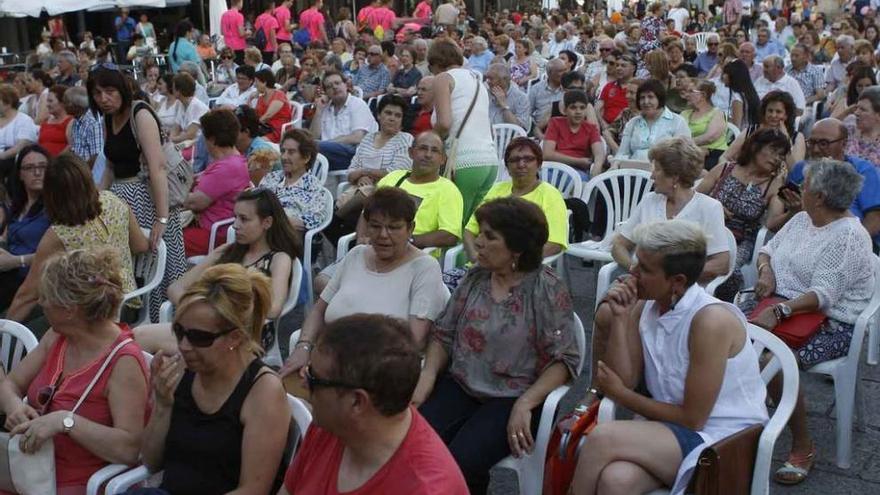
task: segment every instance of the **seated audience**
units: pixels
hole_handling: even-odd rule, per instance
[[[292,117],[292,107],[284,92],[275,88],[275,78],[270,70],[265,69],[255,73],[255,81],[256,93],[253,97],[256,101],[254,106],[261,123],[268,124],[272,131],[266,136],[272,143],[279,143],[282,126],[290,121]]]
[[[795,108],[795,115],[801,115],[805,112],[806,100],[802,88],[796,79],[785,73],[784,66],[784,62],[780,56],[773,55],[763,59],[763,77],[755,81],[755,88],[758,94],[759,98],[763,98],[769,93],[773,91],[779,91],[789,94],[793,101]]]
[[[367,50],[367,56],[366,63],[360,66],[358,70],[353,73],[353,85],[360,87],[363,91],[363,97],[367,99],[378,96],[385,93],[391,81],[391,75],[388,68],[383,62],[383,51],[381,46],[377,44],[370,46]],[[324,83],[326,86],[326,78]]]
[[[421,349],[404,322],[387,316],[359,314],[342,318],[330,323],[316,336],[309,366],[303,369],[304,380],[310,392],[313,420],[297,455],[288,469],[280,495],[306,493],[312,495],[333,495],[341,492],[425,495],[441,493],[445,495],[467,495],[468,491],[462,475],[446,447],[425,419],[409,402],[419,379]]]
[[[43,201],[45,211],[51,225],[40,240],[30,264],[31,268],[16,294],[6,314],[6,318],[21,322],[26,320],[43,296],[39,280],[45,264],[56,254],[81,249],[110,247],[117,251],[122,268],[120,286],[124,293],[132,292],[136,288],[131,254],[145,252],[150,245],[127,204],[109,191],[98,192],[88,168],[79,158],[70,153],[63,153],[51,161],[44,175]],[[128,307],[137,307],[141,302],[135,299],[128,302]]]
[[[529,102],[527,95],[517,86],[511,83],[511,75],[507,65],[500,63],[493,63],[489,67],[484,76],[489,92],[489,121],[491,125],[504,123],[517,125],[527,131],[531,124]]]
[[[40,267],[41,278],[39,291],[51,329],[42,338],[39,345],[25,356],[0,383],[0,407],[5,415],[5,429],[19,435],[15,439],[24,454],[34,454],[47,442],[54,442],[55,478],[58,493],[85,493],[90,476],[110,463],[136,464],[148,408],[148,372],[141,349],[131,338],[129,328],[116,322],[124,291],[125,267],[115,249],[106,247],[94,250],[75,249],[50,259]],[[74,408],[93,380],[94,384],[82,406]]]
[[[691,90],[684,93],[685,97],[690,107],[682,112],[681,116],[687,123],[694,141],[705,154],[705,170],[712,170],[717,164],[719,159],[728,146],[726,118],[723,112],[712,105],[711,100],[715,90],[715,83],[704,80],[699,82]]]
[[[98,156],[102,153],[104,144],[104,137],[102,124],[89,109],[87,90],[83,87],[68,88],[64,94],[63,103],[68,114],[73,117],[71,136],[70,150],[85,162],[91,169]]]
[[[842,120],[851,115],[857,110],[859,97],[866,88],[877,85],[876,73],[874,68],[866,65],[860,65],[852,71],[847,85],[845,97],[839,98],[831,110],[831,117]]]
[[[224,47],[221,51],[219,58],[219,63],[215,65],[214,75],[212,84],[209,89],[212,87],[221,89],[226,86],[235,84],[238,74],[237,70],[240,66],[235,62],[235,53],[230,47]]]
[[[306,230],[316,228],[325,221],[325,198],[323,185],[315,175],[310,172],[315,163],[317,155],[317,145],[308,131],[300,129],[291,129],[283,134],[280,145],[282,170],[271,172],[260,181],[259,185],[273,192],[280,202],[289,221],[296,232],[302,235]]]
[[[646,194],[627,220],[615,231],[611,253],[618,265],[625,270],[632,265],[635,246],[633,234],[637,225],[671,218],[696,222],[706,234],[708,239],[707,258],[700,276],[700,283],[706,283],[728,271],[730,255],[724,225],[725,215],[721,203],[708,196],[693,190],[695,181],[699,178],[703,169],[703,153],[689,137],[675,137],[660,141],[651,148],[648,158],[653,164],[652,180],[655,188]]]
[[[282,375],[300,371],[308,362],[313,343],[322,337],[326,325],[343,317],[358,313],[382,314],[406,321],[419,349],[424,348],[430,327],[448,299],[448,291],[443,284],[438,262],[409,242],[413,235],[416,204],[404,190],[386,186],[376,191],[367,201],[362,214],[367,226],[368,245],[355,246],[345,257],[307,316],[299,339],[282,370]],[[370,290],[378,286],[384,290]]]
[[[791,150],[784,160],[790,166],[804,158],[805,154],[805,142],[804,135],[795,128],[795,110],[793,100],[789,94],[779,91],[774,91],[769,93],[762,99],[759,113],[760,125],[742,131],[720,158],[722,162],[736,160],[745,141],[750,135],[759,129],[776,129],[788,136],[791,143]]]
[[[880,89],[876,86],[864,89],[858,99],[854,122],[851,118],[845,123],[849,132],[846,145],[846,154],[862,158],[872,163],[876,167],[880,166]]]
[[[247,105],[240,105],[235,108],[234,113],[239,121],[239,136],[235,146],[239,151],[248,161],[250,169],[252,160],[256,152],[270,152],[274,153],[276,158],[267,171],[276,171],[281,170],[280,156],[275,150],[272,142],[262,136],[269,130],[268,127],[260,122],[255,110],[251,107]]]
[[[167,493],[229,493],[233,492],[272,493],[280,486],[285,466],[283,459],[291,423],[285,391],[279,378],[260,358],[264,351],[260,346],[263,323],[272,304],[271,280],[261,273],[247,270],[239,264],[229,263],[211,267],[201,273],[199,278],[184,291],[179,301],[173,326],[178,351],[167,354],[161,351],[153,358],[151,365],[153,407],[141,447],[141,459],[151,471],[164,471],[159,489]]]
[[[272,319],[264,323],[260,344],[265,353],[264,362],[276,366],[281,364],[274,319],[278,317],[288,296],[290,281],[292,261],[301,257],[301,243],[291,227],[277,198],[267,189],[259,188],[241,192],[235,202],[235,242],[221,246],[213,251],[201,262],[172,284],[168,290],[168,299],[176,306],[180,305],[185,291],[197,281],[206,270],[218,264],[235,263],[261,272],[271,279],[272,296],[266,318]],[[153,353],[162,350],[169,354],[176,353],[177,345],[172,334],[172,328],[167,324],[138,326],[135,330],[136,339],[145,350]]]
[[[394,76],[388,90],[388,94],[394,94],[406,97],[410,97],[416,94],[417,85],[422,76],[421,72],[414,64],[414,54],[410,48],[404,48],[399,51],[400,67]]]
[[[157,83],[157,95],[151,102],[162,128],[162,130],[169,134],[174,130],[178,114],[182,113],[182,104],[179,100],[174,90],[174,75],[170,73],[166,73],[160,77]]]
[[[379,125],[378,131],[370,132],[365,135],[358,147],[348,169],[348,181],[352,184],[358,186],[373,185],[390,171],[403,169],[407,170],[411,168],[411,159],[408,153],[413,141],[413,136],[401,130],[403,117],[408,107],[407,102],[401,97],[397,95],[387,95],[378,103],[377,118]]]
[[[328,158],[330,170],[344,170],[348,168],[358,146],[366,134],[377,130],[378,126],[367,104],[361,99],[349,94],[347,85],[340,74],[331,72],[324,75],[322,82],[324,95],[315,102],[315,112],[310,125],[311,134],[319,141],[319,152]]]
[[[620,145],[613,159],[634,160],[646,161],[650,151],[654,145],[666,138],[677,137],[691,137],[691,132],[686,121],[681,117],[665,107],[666,91],[660,82],[655,80],[648,80],[640,85],[636,94],[636,105],[640,113],[626,124],[622,133]]]
[[[18,93],[12,85],[6,84],[0,84],[0,180],[5,179],[13,167],[17,153],[27,145],[36,142],[38,129],[33,120],[26,113],[18,111],[19,106]]]
[[[8,199],[3,205],[1,213],[0,230],[4,235],[5,245],[0,251],[0,312],[4,312],[11,302],[16,292],[26,278],[41,239],[50,226],[43,204],[43,182],[50,159],[49,153],[37,144],[24,147],[18,154],[15,165],[5,184]]]
[[[786,135],[774,129],[762,129],[754,133],[745,143],[737,161],[725,163],[711,170],[697,186],[696,191],[718,200],[724,208],[726,226],[733,234],[737,242],[736,262],[734,271],[730,278],[715,290],[715,297],[730,302],[742,287],[741,267],[751,261],[757,235],[763,224],[776,231],[792,214],[786,215],[784,205],[778,196],[779,189],[785,182],[784,158],[791,148]]]
[[[184,201],[183,207],[196,214],[197,219],[183,230],[186,257],[204,255],[217,246],[209,245],[211,231],[214,223],[232,217],[235,199],[241,191],[249,187],[250,182],[246,160],[235,147],[239,132],[238,120],[231,111],[224,109],[215,109],[203,115],[200,119],[200,124],[211,160],[206,169],[198,175],[195,185]],[[219,244],[225,243],[225,229],[219,229],[217,236]]]
[[[589,179],[590,175],[598,175],[603,169],[605,157],[605,149],[597,126],[585,120],[588,103],[587,94],[580,90],[567,90],[563,98],[563,102],[565,106],[565,116],[551,118],[546,130],[543,146],[543,153],[544,159],[570,165],[578,171],[583,179]]]
[[[698,225],[679,220],[642,224],[633,232],[639,261],[630,268],[631,275],[608,292],[598,308],[613,328],[605,356],[596,369],[594,381],[604,396],[641,417],[636,419],[599,424],[590,434],[590,444],[580,452],[572,486],[572,494],[589,494],[617,490],[623,493],[648,493],[658,488],[667,487],[684,492],[697,458],[690,454],[753,425],[766,423],[768,418],[765,402],[767,390],[761,378],[758,358],[748,336],[746,317],[736,308],[709,295],[697,283],[705,269],[708,240]],[[641,382],[645,384],[647,394],[633,389]]]
[[[257,90],[254,84],[254,75],[253,68],[249,66],[242,66],[235,69],[235,79],[222,92],[215,102],[215,107],[221,107],[226,106],[232,108],[248,104],[254,97]]]
[[[414,136],[417,136],[426,131],[432,130],[433,126],[431,119],[434,108],[433,86],[434,76],[428,74],[420,80],[417,86],[417,93],[416,102],[409,105],[409,110],[404,118],[403,130]]]
[[[175,143],[181,143],[195,140],[201,135],[200,118],[209,111],[209,107],[194,96],[195,88],[195,82],[189,74],[179,73],[173,77],[173,90],[175,97],[180,103],[175,117],[174,126],[170,133],[170,139]]]
[[[538,66],[530,56],[535,47],[528,38],[522,38],[515,41],[515,51],[514,55],[508,62],[510,69],[510,77],[512,81],[525,91],[528,81],[538,77]]]
[[[547,78],[532,85],[528,90],[529,106],[531,113],[531,117],[534,123],[533,130],[539,138],[543,138],[543,131],[546,127],[551,116],[552,110],[552,106],[562,98],[564,91],[561,85],[561,81],[562,77],[565,72],[564,63],[558,59],[554,59],[547,62],[546,70]]]
[[[38,143],[51,154],[49,156],[55,156],[69,149],[70,145],[68,138],[72,129],[73,117],[68,114],[65,107],[62,102],[68,86],[56,85],[51,87],[47,99],[48,118],[40,125]]]
[[[608,146],[608,154],[613,155],[617,153],[620,144],[623,131],[627,123],[634,118],[639,115],[638,103],[636,97],[639,88],[643,80],[635,79],[630,79],[624,86],[626,98],[628,102],[628,106],[622,110],[614,120],[604,128],[602,135]],[[607,167],[608,161],[606,160],[605,166]]]
[[[470,270],[434,324],[430,337],[424,365],[412,400],[447,445],[463,473],[471,494],[486,494],[489,480],[489,468],[510,454],[518,458],[533,452],[534,440],[543,402],[549,393],[577,376],[580,357],[577,346],[572,299],[563,281],[549,268],[542,265],[543,251],[548,239],[547,221],[538,205],[520,198],[509,197],[490,200],[477,208],[475,214],[480,233],[476,240],[478,266]]]
[[[780,301],[751,317],[753,323],[772,331],[779,324],[793,315],[818,312],[826,316],[805,342],[789,343],[801,368],[805,369],[846,355],[849,349],[856,320],[871,299],[875,284],[873,267],[875,262],[869,235],[859,221],[849,211],[862,185],[863,178],[849,163],[823,159],[810,162],[805,168],[801,194],[803,210],[792,218],[760,252],[758,259],[758,279],[754,291],[754,298],[741,300],[740,307],[747,314],[753,311],[758,301],[772,296]],[[774,480],[784,484],[796,484],[805,480],[815,461],[816,449],[808,428],[804,389],[802,387],[789,424],[792,438],[791,450],[786,462],[776,473]],[[782,384],[772,383],[771,393],[777,401]]]

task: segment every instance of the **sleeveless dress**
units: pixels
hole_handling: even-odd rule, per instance
[[[524,63],[516,63],[513,61],[510,66],[510,70],[511,80],[514,81],[530,75],[530,65],[531,59],[527,59]],[[523,88],[526,86],[525,83],[520,86]]]
[[[721,176],[709,195],[719,201],[733,216],[725,220],[725,226],[733,233],[737,243],[737,257],[734,271],[731,277],[716,290],[716,297],[727,302],[732,301],[737,292],[742,289],[743,279],[740,268],[751,260],[758,232],[761,228],[761,220],[766,210],[769,200],[767,193],[770,184],[775,176],[759,185],[745,184],[731,174],[738,163],[732,161],[725,164]]]
[[[71,411],[113,348],[125,339],[134,337],[126,325],[120,324],[121,332],[114,342],[98,357],[87,365],[68,374],[63,373],[67,341],[66,337],[60,335],[50,349],[46,360],[36,377],[31,382],[28,388],[27,399],[30,404],[38,404],[39,392],[49,386],[55,385],[55,391],[46,409],[46,413],[62,410]],[[89,477],[108,463],[72,439],[69,435],[60,434],[53,436],[55,454],[57,487],[72,489],[81,487],[84,494]],[[142,351],[138,344],[132,340],[117,352],[76,414],[97,423],[112,427],[113,421],[109,404],[106,396],[108,383],[115,365],[124,356],[133,357],[138,363],[145,382],[148,382],[148,368],[144,360]]]
[[[742,324],[743,328],[747,328],[746,317],[734,306],[712,297],[700,286],[692,284],[672,310],[660,315],[655,301],[647,301],[640,317],[639,329],[644,361],[644,379],[651,397],[657,401],[672,404],[683,404],[687,372],[690,364],[688,343],[692,320],[699,310],[713,304],[719,304],[730,310]],[[769,418],[765,405],[766,387],[760,375],[757,355],[747,339],[739,353],[733,357],[727,359],[722,385],[713,408],[702,430],[695,432],[703,438],[704,444],[693,449],[681,464],[671,494],[683,493],[690,479],[699,456],[704,447],[758,423],[765,424]]]
[[[73,117],[69,116],[63,120],[55,123],[45,122],[40,126],[40,130],[38,143],[42,146],[49,152],[50,156],[57,156],[69,144],[67,140],[67,128]]]
[[[479,74],[468,69],[454,68],[445,72],[454,79],[454,87],[451,95],[452,125],[445,143],[450,162],[455,162],[454,182],[462,194],[464,204],[463,215],[463,222],[467,222],[476,207],[494,183],[497,175],[498,161],[489,118],[489,98],[487,89],[482,83]],[[466,123],[464,120],[476,90],[478,92],[476,102]],[[464,128],[454,149],[455,137],[463,123]],[[432,116],[432,124],[436,124],[436,109]]]
[[[244,427],[240,420],[241,410],[253,385],[263,376],[272,372],[260,370],[265,366],[259,359],[254,359],[246,368],[233,392],[219,410],[213,413],[206,413],[201,410],[192,395],[192,391],[195,374],[187,369],[175,392],[175,400],[164,446],[164,473],[161,489],[173,494],[208,495],[227,493],[236,489],[239,485],[242,456],[241,450]],[[280,466],[272,493],[280,486],[286,464]]]
[[[112,164],[115,176],[109,190],[129,205],[141,228],[152,229],[156,216],[156,212],[149,185],[137,176],[140,169],[140,154],[135,136],[133,135],[129,119],[118,133],[114,135],[111,116],[105,116],[105,131],[107,136],[105,140],[104,151],[108,164]],[[168,286],[183,275],[187,271],[182,229],[177,208],[169,209],[169,219],[163,238],[167,247],[167,253],[165,273],[159,286],[151,292],[149,314],[151,322],[158,322],[160,304],[167,299],[166,293]]]

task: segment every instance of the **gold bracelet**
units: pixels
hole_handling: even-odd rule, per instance
[[[768,267],[770,265],[769,262],[765,262],[763,263],[758,265],[757,272],[759,277],[764,268]]]

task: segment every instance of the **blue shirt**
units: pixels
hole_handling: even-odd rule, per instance
[[[121,16],[117,16],[114,21],[114,26],[117,26],[116,31],[118,41],[130,41],[136,28],[136,22],[130,17],[126,17],[126,19],[119,24],[121,20]]]
[[[379,64],[375,69],[369,65],[362,65],[358,71],[354,75],[353,84],[361,88],[365,96],[377,92],[385,92],[391,81],[390,76],[390,72],[384,64]]]
[[[473,70],[477,71],[482,74],[486,74],[485,73],[495,56],[490,50],[486,49],[480,55],[473,54],[468,59],[468,67]]]
[[[194,45],[188,40],[184,38],[179,38],[168,47],[168,59],[172,72],[178,72],[181,64],[186,61],[191,61],[200,64],[201,60]]]
[[[7,245],[7,249],[9,253],[15,256],[29,255],[35,253],[38,245],[43,236],[50,226],[45,210],[41,210],[39,213],[19,219],[13,218],[8,225]],[[28,272],[28,267],[21,267],[18,272],[20,280],[24,280]],[[7,208],[6,215],[10,214]]]
[[[756,52],[755,63],[761,63],[766,56],[777,55],[781,57],[785,57],[786,51],[783,45],[774,40],[769,40],[764,46],[760,46],[756,42],[755,46]]]
[[[702,76],[709,72],[718,62],[718,54],[712,54],[707,51],[699,54],[695,60],[694,65]]]
[[[867,214],[876,209],[880,208],[880,174],[872,163],[857,157],[846,155],[844,160],[853,165],[859,174],[865,178],[860,193],[856,197],[850,208],[851,213],[863,221]],[[794,184],[801,185],[804,179],[804,173],[805,161],[800,161],[794,165],[788,176],[787,181]],[[873,238],[875,244],[880,244],[880,233]]]

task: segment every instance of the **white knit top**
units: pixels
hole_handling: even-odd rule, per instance
[[[466,115],[474,96],[475,91],[479,92],[473,109],[465,124],[454,153],[455,165],[456,169],[461,169],[473,167],[494,166],[498,164],[497,154],[492,134],[492,127],[489,120],[489,98],[488,91],[482,82],[479,73],[468,69],[456,68],[445,72],[454,79],[454,87],[451,95],[452,125],[446,143],[447,152],[451,152],[454,139]],[[436,109],[432,116],[432,124],[436,124]]]
[[[818,296],[821,311],[831,318],[845,323],[854,324],[859,314],[868,304],[872,295],[874,283],[871,240],[868,233],[856,217],[848,216],[821,227],[814,226],[807,212],[800,212],[787,222],[769,244],[762,248],[760,252],[770,256],[770,263],[776,278],[776,293],[791,300],[811,290]]]

